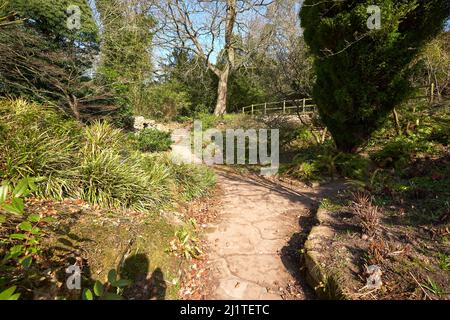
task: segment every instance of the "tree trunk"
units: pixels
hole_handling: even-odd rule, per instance
[[[393,112],[393,116],[395,124],[397,135],[400,136],[402,135],[402,132],[400,123],[398,115],[396,109],[394,108],[392,112]]]
[[[235,64],[235,49],[233,43],[233,31],[236,20],[237,10],[237,0],[227,0],[227,7],[225,33],[225,44],[224,49],[227,60],[223,70],[219,73],[215,73],[219,76],[218,93],[217,101],[214,113],[217,116],[223,116],[226,112],[227,102],[228,82],[231,70],[234,70]]]
[[[214,113],[217,116],[221,116],[225,114],[226,113],[227,101],[228,84],[229,76],[229,67],[226,67],[223,71],[219,77],[218,92],[217,102],[216,105]]]

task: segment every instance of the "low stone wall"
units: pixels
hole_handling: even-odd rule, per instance
[[[348,299],[345,294],[341,284],[339,283],[339,279],[329,270],[327,270],[323,253],[330,247],[326,244],[333,239],[335,235],[333,229],[325,225],[325,223],[328,219],[328,212],[322,208],[318,208],[316,215],[319,224],[313,227],[305,243],[304,254],[304,261],[306,269],[306,279],[309,285],[314,288],[314,289],[320,298],[331,299]]]

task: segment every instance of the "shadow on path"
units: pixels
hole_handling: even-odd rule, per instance
[[[290,217],[288,221],[292,221],[291,225],[296,222],[298,224],[290,229],[284,229],[287,233],[287,240],[280,247],[278,252],[282,265],[292,278],[298,290],[299,295],[282,294],[283,298],[287,299],[301,297],[307,299],[315,299],[314,290],[307,285],[304,275],[303,269],[303,256],[301,252],[311,229],[316,223],[314,212],[322,199],[328,197],[332,197],[347,187],[343,181],[336,181],[325,184],[317,188],[290,186],[285,183],[269,178],[254,174],[242,175],[235,173],[224,167],[215,167],[217,174],[227,180],[232,182],[233,187],[226,187],[226,196],[230,199],[236,199],[243,198],[248,201],[263,205],[263,202],[271,206],[274,216],[286,215]],[[272,203],[272,199],[283,198],[289,201],[289,208],[277,207],[278,203]],[[282,228],[282,224],[278,224],[266,229],[266,232],[274,231],[272,229]],[[242,202],[235,203],[238,208],[242,208],[244,215],[246,207]],[[290,286],[291,283],[280,284],[280,286]],[[234,228],[233,224],[228,224],[228,228]],[[248,207],[247,210],[252,210],[252,206]],[[246,238],[241,240],[245,242]]]

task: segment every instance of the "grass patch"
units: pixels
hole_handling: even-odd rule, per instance
[[[138,147],[140,151],[145,152],[161,152],[169,150],[171,146],[172,142],[170,133],[157,130],[158,129],[144,129],[136,134],[135,139]]]

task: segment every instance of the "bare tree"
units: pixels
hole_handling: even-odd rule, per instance
[[[258,38],[252,37],[252,41],[248,41],[252,29],[257,23],[265,20],[269,12],[273,12],[276,2],[268,0],[162,0],[155,5],[154,14],[158,23],[155,37],[156,41],[155,45],[168,48],[181,48],[193,51],[200,59],[219,79],[217,103],[215,109],[215,115],[220,116],[226,113],[228,85],[229,78],[232,72],[244,65],[250,56],[259,49],[267,44],[273,33],[271,28],[266,28],[264,32],[259,34]],[[216,62],[212,62],[213,58],[217,58]]]
[[[266,85],[275,99],[294,99],[311,96],[312,87],[314,82],[313,59],[309,53],[309,49],[302,36],[299,13],[301,5],[300,0],[278,0],[275,10],[270,10],[275,7],[270,7],[268,13],[268,22],[272,27],[274,34],[268,47],[261,50],[259,59],[255,59],[257,72],[265,78],[271,79],[271,81],[265,80]],[[259,30],[252,30],[253,34]]]

